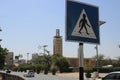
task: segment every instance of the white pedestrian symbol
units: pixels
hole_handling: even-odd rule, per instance
[[[96,39],[96,36],[94,32],[93,27],[92,27],[90,22],[84,9],[83,9],[76,24],[74,29],[73,30],[72,35],[74,36],[78,36],[87,38],[91,38]]]

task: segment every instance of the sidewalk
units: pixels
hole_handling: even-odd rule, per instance
[[[57,73],[56,75],[64,77],[69,77],[79,79],[79,72],[74,72],[72,73]],[[104,77],[106,74],[107,73],[99,73],[99,77]],[[84,79],[86,79],[85,75],[84,74]],[[93,73],[92,76],[93,78]],[[92,80],[92,79],[91,78],[91,80]]]

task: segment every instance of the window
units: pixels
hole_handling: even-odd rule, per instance
[[[120,74],[116,73],[112,73],[110,74],[109,74],[102,79],[105,80],[111,80],[116,79],[120,79]]]

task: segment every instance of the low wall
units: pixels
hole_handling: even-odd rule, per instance
[[[16,75],[13,75],[0,72],[0,80],[26,80]]]

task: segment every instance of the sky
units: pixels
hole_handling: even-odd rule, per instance
[[[68,57],[77,57],[79,44],[78,42],[69,42],[65,41],[65,33],[66,5],[66,0],[0,0],[0,26],[2,30],[2,32],[0,32],[0,39],[2,39],[2,42],[0,42],[1,46],[8,49],[10,52],[14,52],[14,56],[21,54],[22,54],[24,59],[26,59],[27,53],[30,53],[30,57],[32,53],[39,53],[43,52],[43,48],[37,48],[40,46],[47,45],[49,46],[45,48],[49,51],[50,51],[50,54],[53,54],[53,37],[56,33],[56,29],[60,29],[60,35],[62,36],[63,42],[63,56]],[[110,0],[75,0],[73,1],[83,2],[89,4],[94,5],[99,7],[99,20],[102,20],[107,22],[101,26],[100,29],[100,44],[98,47],[98,53],[101,54],[105,55],[106,57],[115,58],[119,56],[120,56],[120,48],[117,46],[120,45],[120,18],[120,11],[119,7],[120,3],[120,0],[114,0],[116,1]],[[96,55],[95,44],[89,43],[84,43],[84,57],[92,57]]]

